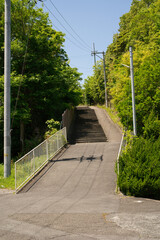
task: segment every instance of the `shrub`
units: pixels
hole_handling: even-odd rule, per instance
[[[143,134],[145,138],[149,138],[156,139],[160,136],[160,121],[153,111],[152,111],[148,117],[145,117],[144,122]]]
[[[45,139],[51,136],[57,132],[60,128],[60,122],[58,121],[53,120],[55,119],[49,119],[51,120],[47,120],[46,122],[48,130],[49,131],[45,132]]]
[[[121,190],[124,194],[142,197],[147,197],[156,199],[160,199],[160,137],[155,141],[149,139],[145,139],[141,137],[139,138],[134,138],[130,148],[123,152],[119,160],[120,162],[120,173],[118,179],[118,184]]]

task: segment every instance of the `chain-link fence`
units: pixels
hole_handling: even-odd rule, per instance
[[[66,144],[67,140],[66,128],[63,128],[55,134],[49,138],[47,139],[35,148],[21,158],[17,161],[15,163],[15,187],[16,191],[22,187],[42,166],[49,160]]]

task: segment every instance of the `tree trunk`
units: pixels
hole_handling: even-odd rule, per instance
[[[20,121],[20,145],[21,149],[20,149],[22,153],[24,150],[24,122],[22,121]]]

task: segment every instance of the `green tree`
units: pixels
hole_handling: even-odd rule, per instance
[[[103,65],[102,61],[98,61],[96,66],[94,66],[94,75],[85,79],[84,87],[85,89],[85,96],[86,94],[88,104],[103,104],[104,102],[105,89],[104,86],[104,72]]]
[[[63,47],[63,44],[65,40],[64,34],[53,29],[47,13],[44,13],[43,10],[36,7],[35,1],[31,1],[25,0],[21,1],[17,0],[12,0],[11,9],[12,26],[11,43],[11,68],[12,72],[11,77],[11,91],[12,133],[12,144],[13,154],[16,154],[20,150],[17,138],[21,140],[21,146],[24,147],[24,138],[29,139],[43,135],[45,130],[45,122],[49,119],[61,120],[61,115],[66,108],[72,105],[77,105],[81,100],[82,91],[79,82],[81,79],[81,75],[76,68],[71,68],[68,63],[68,57]],[[0,30],[2,30],[0,33],[0,71],[1,79],[0,89],[3,93],[3,64],[4,40],[4,7],[2,3],[0,3]],[[0,112],[3,112],[3,94],[1,96],[0,94],[1,108]]]

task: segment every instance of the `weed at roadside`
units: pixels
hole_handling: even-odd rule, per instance
[[[2,164],[0,164],[0,188],[3,189],[15,189],[15,177],[14,164],[11,165],[11,174],[8,178],[4,178],[4,165]]]

